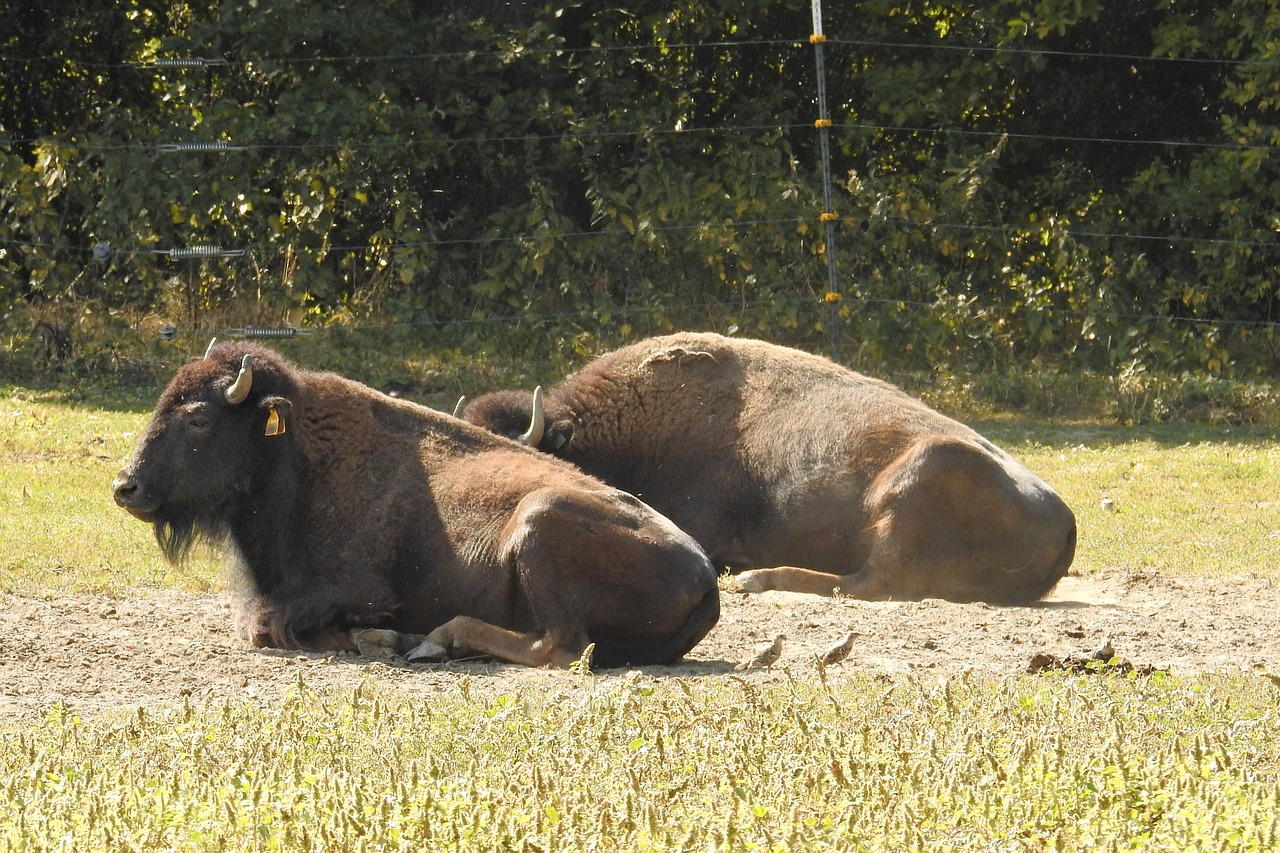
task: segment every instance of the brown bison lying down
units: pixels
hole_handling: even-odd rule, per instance
[[[258,646],[320,650],[356,648],[356,637],[370,634],[395,636],[396,650],[420,658],[479,653],[529,665],[568,665],[593,644],[597,666],[676,661],[704,637],[720,615],[716,571],[694,540],[642,502],[552,458],[432,410],[388,397],[337,375],[300,370],[269,349],[251,345],[221,344],[180,369],[163,394],[131,460],[113,483],[117,503],[153,526],[167,558],[180,561],[196,537],[229,540],[245,569],[253,594],[240,620],[249,641]]]
[[[1076,527],[1073,512],[1043,480],[976,432],[889,385],[810,354],[759,341],[689,333],[649,339],[602,356],[548,392],[537,407],[528,392],[498,392],[477,399],[460,414],[470,422],[531,443],[644,500],[688,531],[718,564],[746,572],[738,580],[743,590],[781,589],[869,598],[915,599],[925,597],[1016,603],[1038,600],[1066,573],[1075,553]]]

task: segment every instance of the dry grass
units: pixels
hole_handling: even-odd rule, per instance
[[[1134,850],[1274,849],[1280,790],[1276,783],[1276,689],[1259,680],[1135,680],[1099,678],[901,680],[890,684],[860,675],[761,687],[744,680],[707,684],[586,676],[557,692],[472,695],[465,680],[427,705],[381,690],[319,696],[301,687],[277,708],[233,704],[169,709],[87,721],[61,708],[30,729],[0,731],[8,817],[0,818],[0,842],[6,849],[307,850]]]

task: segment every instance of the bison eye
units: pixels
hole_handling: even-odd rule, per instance
[[[201,415],[196,415],[190,419],[189,424],[193,429],[202,430],[207,429],[209,425],[209,421],[208,417]]]

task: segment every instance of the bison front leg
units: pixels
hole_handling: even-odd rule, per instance
[[[358,647],[349,631],[332,628],[315,628],[302,634],[297,633],[288,613],[263,599],[257,599],[245,605],[237,620],[237,632],[255,648],[272,648],[289,651],[298,650],[313,652],[340,652],[355,651]]]
[[[863,572],[841,576],[795,567],[776,567],[745,571],[735,576],[730,582],[729,590],[741,593],[758,593],[772,590],[804,593],[831,597],[839,595],[866,600],[877,600],[890,597],[891,590],[873,576]]]
[[[411,661],[429,660],[483,655],[531,667],[552,666],[565,669],[580,659],[587,644],[586,637],[556,637],[550,632],[540,635],[519,632],[497,626],[469,616],[457,616],[430,633],[422,643],[407,653],[406,658]]]

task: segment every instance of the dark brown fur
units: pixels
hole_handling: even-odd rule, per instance
[[[429,409],[396,400],[340,376],[301,370],[267,348],[244,344],[219,344],[206,359],[184,365],[164,392],[132,459],[113,484],[118,503],[154,526],[162,549],[171,560],[180,560],[195,538],[229,539],[253,587],[253,600],[242,616],[245,634],[257,646],[315,649],[352,648],[351,630],[376,627],[425,636],[453,652],[479,652],[533,665],[571,663],[593,642],[598,666],[676,661],[705,635],[718,618],[717,573],[694,541],[655,511],[570,466]],[[253,358],[252,393],[237,406],[224,399],[245,354]],[[273,411],[286,430],[276,435],[263,434]]]
[[[539,447],[642,499],[694,535],[714,561],[736,570],[755,569],[739,578],[744,590],[778,588],[870,598],[942,598],[1013,603],[1037,600],[1066,573],[1074,554],[1076,527],[1073,513],[1047,484],[982,436],[885,383],[848,370],[820,357],[759,341],[689,333],[650,339],[602,356],[545,394],[547,430]],[[499,392],[473,401],[462,417],[498,433],[517,436],[529,426],[530,394]]]

